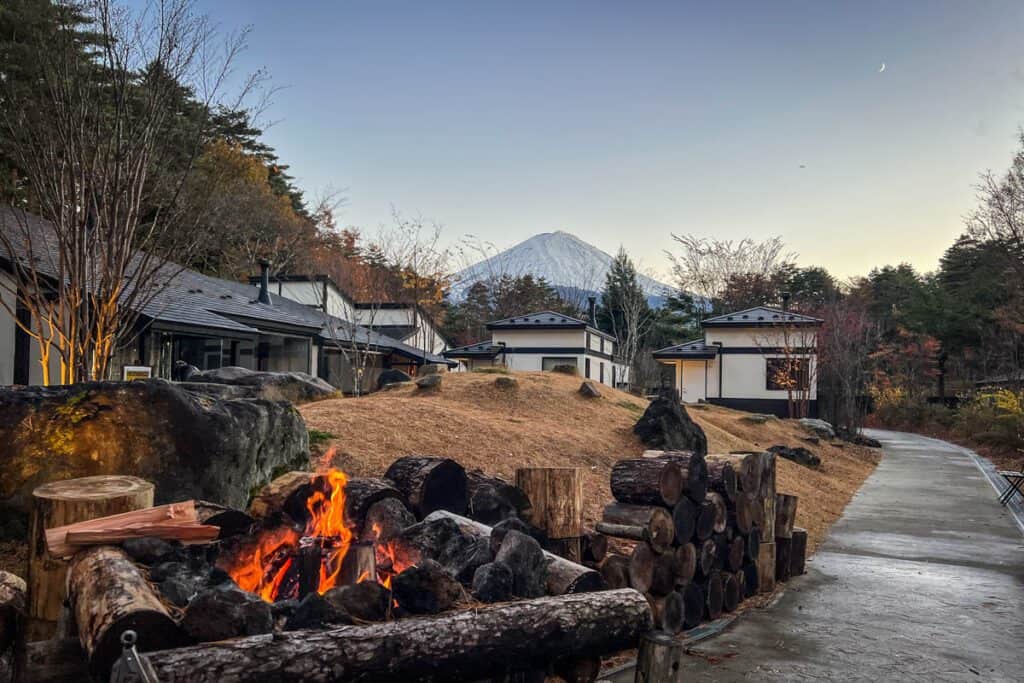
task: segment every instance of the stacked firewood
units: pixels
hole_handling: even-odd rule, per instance
[[[659,628],[675,633],[736,609],[742,599],[774,589],[776,557],[774,538],[776,503],[774,455],[766,452],[703,456],[688,452],[647,451],[642,458],[619,460],[611,472],[611,491],[616,501],[606,506],[596,531],[615,540],[621,552],[609,552],[597,566],[611,587],[629,586],[646,594]],[[796,543],[786,542],[787,557],[792,557]]]

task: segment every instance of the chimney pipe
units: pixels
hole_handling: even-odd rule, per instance
[[[597,298],[594,296],[588,296],[588,309],[589,321],[588,321],[591,325],[596,327],[597,322],[596,317],[596,304]]]
[[[262,259],[259,261],[260,271],[260,287],[257,301],[262,304],[271,304],[271,301],[269,293],[269,269],[270,263],[266,259]]]

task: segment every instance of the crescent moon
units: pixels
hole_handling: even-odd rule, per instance
[[[880,68],[878,69],[878,73],[881,73],[885,71],[886,69],[886,64],[883,62],[882,61]]]

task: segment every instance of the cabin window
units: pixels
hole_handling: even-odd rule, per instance
[[[550,371],[559,366],[570,366],[576,368],[578,367],[577,357],[542,357],[542,371]]]
[[[585,373],[584,373],[586,378],[590,378],[591,374],[591,362],[590,358],[586,358],[585,361]]]
[[[604,370],[605,366],[604,363],[599,363],[599,381],[604,384],[604,374],[605,376]]]
[[[767,358],[766,363],[766,389],[771,391],[786,390],[792,390],[797,391],[809,389],[809,359],[805,358],[796,359],[776,358]]]

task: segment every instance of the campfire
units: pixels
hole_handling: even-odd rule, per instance
[[[243,538],[218,558],[217,563],[242,589],[256,594],[270,603],[291,599],[300,600],[313,591],[322,595],[334,587],[359,583],[372,578],[390,590],[393,576],[409,566],[396,560],[396,553],[389,542],[381,542],[382,524],[376,521],[370,523],[368,533],[359,541],[355,520],[346,519],[346,488],[350,479],[340,470],[331,470],[324,474],[311,477],[310,487],[300,486],[291,496],[305,497],[302,506],[286,499],[283,511],[276,515],[254,535]]]

